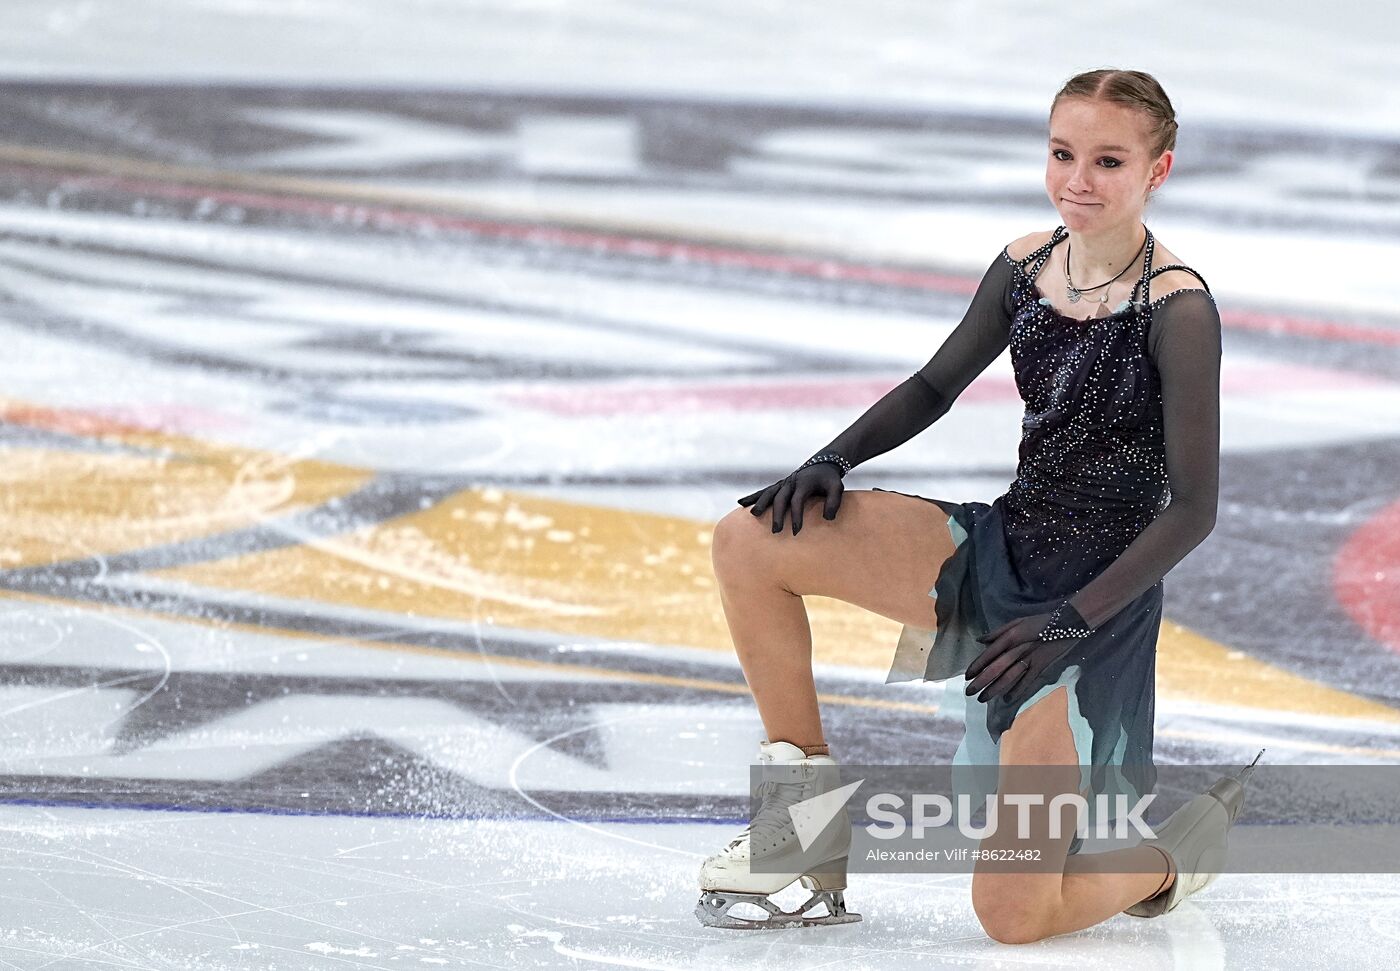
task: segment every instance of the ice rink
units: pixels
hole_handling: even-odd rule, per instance
[[[1150,70],[1173,98],[1181,127],[1174,170],[1145,216],[1158,240],[1206,276],[1223,320],[1221,502],[1216,530],[1169,574],[1157,666],[1156,761],[1241,766],[1265,745],[1272,764],[1400,764],[1400,77],[1400,16],[1390,4],[1205,4],[492,2],[325,0],[11,0],[0,44],[0,499],[0,969],[657,968],[1392,968],[1400,945],[1400,874],[1228,874],[1161,920],[1119,918],[1024,947],[989,940],[971,909],[968,874],[852,874],[846,902],[865,919],[847,926],[738,933],[698,925],[697,867],[747,822],[748,765],[763,731],[730,642],[710,562],[711,528],[742,497],[788,473],[928,359],[961,316],[982,271],[1007,241],[1060,222],[1043,189],[1045,113],[1064,79],[1098,65]],[[949,761],[963,729],[937,685],[883,682],[901,625],[837,601],[808,599],[827,740],[843,763]],[[991,502],[1014,477],[1022,407],[1004,354],[932,430],[853,471],[845,485]]]

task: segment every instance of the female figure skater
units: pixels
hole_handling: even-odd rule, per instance
[[[1144,207],[1171,172],[1177,126],[1172,105],[1155,78],[1142,72],[1101,69],[1075,76],[1055,95],[1049,118],[1045,187],[1063,225],[1014,240],[993,258],[963,319],[928,362],[791,475],[747,497],[715,526],[712,556],[730,633],[766,730],[758,760],[787,772],[787,781],[770,784],[748,829],[703,865],[697,915],[706,925],[736,927],[838,923],[860,918],[843,909],[850,824],[844,809],[813,850],[825,862],[790,873],[749,872],[752,852],[798,853],[786,807],[840,784],[820,782],[822,766],[836,766],[824,740],[811,664],[811,636],[802,596],[815,595],[853,603],[905,624],[889,680],[951,681],[949,691],[965,687],[965,733],[955,761],[1005,767],[1057,767],[1060,792],[1101,793],[1111,772],[1132,804],[1156,785],[1152,753],[1155,648],[1162,610],[1162,577],[1212,531],[1218,485],[1220,317],[1204,279],[1156,241],[1143,222]],[[1031,873],[978,864],[972,882],[972,906],[989,937],[1019,944],[1088,927],[1119,913],[1157,917],[1215,879],[1248,770],[1187,803],[1143,843],[1127,849],[1081,856],[1073,829],[1050,841],[1048,809],[1031,819],[1057,870]],[[945,414],[959,395],[1007,346],[1025,408],[1016,479],[994,503],[944,501],[879,489],[843,492],[842,478],[852,467],[900,445]],[[766,898],[799,879],[814,894],[798,912],[781,912]],[[760,905],[774,917],[756,922],[727,913],[739,901]],[[821,499],[824,514],[803,531],[809,501]],[[828,914],[804,916],[819,901]]]

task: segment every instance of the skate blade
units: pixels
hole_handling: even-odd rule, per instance
[[[861,914],[846,912],[843,895],[838,891],[816,892],[803,905],[791,912],[782,911],[762,894],[727,893],[720,891],[704,891],[696,906],[695,914],[702,925],[728,929],[774,929],[798,926],[816,926],[852,923],[862,920]],[[768,912],[768,918],[748,918],[729,915],[730,909],[740,903],[752,904]],[[828,914],[811,916],[806,914],[819,904],[826,904]]]

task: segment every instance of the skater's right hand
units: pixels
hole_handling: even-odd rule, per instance
[[[784,520],[790,513],[792,521],[792,532],[795,537],[801,530],[802,513],[808,499],[817,496],[825,496],[824,517],[828,522],[835,519],[844,489],[840,473],[836,465],[830,462],[822,462],[798,470],[761,490],[738,500],[741,506],[752,506],[751,513],[759,517],[771,506],[773,510],[772,532],[776,534],[782,530]]]

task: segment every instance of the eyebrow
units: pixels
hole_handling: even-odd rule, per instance
[[[1102,145],[1096,146],[1094,150],[1108,150],[1129,153],[1131,149],[1121,146],[1111,145]],[[1070,143],[1057,137],[1051,136],[1049,142],[1061,144],[1069,147]]]

